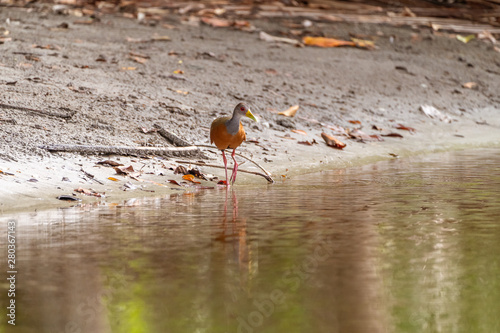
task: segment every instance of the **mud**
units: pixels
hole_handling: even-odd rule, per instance
[[[45,144],[68,144],[159,147],[169,145],[157,132],[143,133],[157,123],[194,144],[208,144],[209,123],[217,116],[229,114],[237,103],[246,101],[261,122],[244,121],[248,140],[238,150],[264,166],[280,181],[298,174],[329,168],[337,168],[384,159],[445,150],[499,145],[500,141],[500,55],[490,43],[476,39],[465,44],[445,34],[438,35],[427,29],[361,24],[314,22],[310,32],[348,40],[350,34],[373,37],[378,49],[370,51],[353,48],[326,49],[270,43],[259,39],[260,30],[280,37],[301,20],[256,20],[251,22],[256,28],[254,32],[182,23],[178,17],[169,17],[165,22],[176,27],[168,30],[161,23],[153,26],[130,19],[106,16],[91,24],[75,24],[80,18],[54,14],[48,10],[2,8],[0,14],[0,32],[8,31],[9,40],[0,45],[0,105],[0,211],[7,211],[20,208],[61,205],[55,196],[70,193],[79,186],[105,192],[107,200],[146,195],[156,195],[173,190],[167,179],[182,179],[172,173],[178,159],[119,157],[112,158],[143,172],[140,178],[160,183],[164,186],[118,176],[112,168],[96,166],[96,162],[110,157],[49,152],[39,147]],[[382,137],[384,141],[358,141],[334,132],[331,127],[359,128],[367,134],[400,133],[404,138]],[[451,123],[429,118],[419,108],[423,105],[432,105],[452,119]],[[326,146],[320,135],[322,131],[335,136],[348,145],[340,151]],[[249,183],[267,183],[262,177],[239,174],[238,185]],[[301,107],[294,118],[286,118],[276,113],[297,104]],[[219,154],[206,151],[207,163],[223,165]],[[223,170],[201,167],[202,171],[223,177]],[[463,88],[465,82],[477,82],[477,89]],[[414,128],[414,132],[395,129],[398,124]],[[130,182],[138,187],[123,192],[125,182]],[[142,65],[132,58],[143,54],[146,60]],[[297,143],[314,139],[319,143],[310,146]],[[102,184],[96,182],[83,173],[82,169],[94,175]],[[293,129],[304,130],[308,135],[292,132]],[[77,196],[97,202],[104,199]],[[213,182],[202,181],[204,185],[216,186]],[[246,162],[241,168],[254,169]]]

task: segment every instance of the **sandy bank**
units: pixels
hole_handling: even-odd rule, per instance
[[[214,117],[229,113],[237,102],[246,101],[261,121],[257,123],[245,122],[249,141],[238,150],[264,166],[277,180],[327,168],[341,168],[384,159],[454,149],[496,146],[500,145],[500,54],[484,41],[474,40],[465,45],[452,37],[435,35],[431,31],[362,24],[330,23],[315,22],[313,29],[323,35],[347,39],[350,34],[373,36],[378,50],[298,48],[290,45],[268,43],[259,39],[259,30],[278,35],[293,21],[281,20],[252,22],[258,30],[254,33],[208,27],[184,25],[172,18],[175,29],[143,25],[135,21],[110,16],[93,25],[73,25],[75,18],[6,8],[0,14],[0,22],[10,18],[9,32],[12,40],[0,45],[0,103],[26,109],[1,108],[0,175],[0,212],[70,205],[54,198],[60,195],[73,193],[79,187],[107,193],[103,199],[78,194],[85,202],[115,201],[130,197],[178,192],[180,187],[168,183],[169,179],[182,180],[170,170],[176,166],[175,159],[89,156],[64,153],[50,153],[38,147],[42,144],[78,144],[95,145],[164,146],[166,141],[156,133],[144,133],[141,128],[150,129],[156,122],[194,144],[208,144],[208,127]],[[113,169],[95,164],[109,158],[140,171],[142,182],[115,174]],[[352,130],[357,128],[369,135],[400,133],[403,137],[381,137],[385,141],[349,139],[331,128]],[[451,123],[427,117],[420,109],[420,105],[432,105],[452,119]],[[343,151],[327,147],[319,135],[323,132],[334,135],[347,144]],[[239,175],[237,187],[250,183],[268,184],[262,177]],[[292,105],[301,105],[296,117],[288,118],[276,114]],[[171,41],[136,43],[129,40],[167,35]],[[70,118],[42,115],[25,108],[59,113],[74,112]],[[206,151],[207,163],[223,165],[220,156]],[[202,171],[222,177],[223,170],[200,167]],[[132,53],[147,55],[144,65],[134,61]],[[465,82],[477,82],[477,89],[463,88]],[[398,124],[414,128],[414,133],[396,128]],[[319,143],[309,146],[297,143],[314,139]],[[69,23],[69,29],[56,28],[63,23]],[[80,170],[93,174],[97,182]],[[252,170],[248,162],[241,166]],[[202,185],[216,186],[213,181]],[[188,190],[197,190],[193,187],[181,187]],[[291,131],[303,130],[305,135]]]

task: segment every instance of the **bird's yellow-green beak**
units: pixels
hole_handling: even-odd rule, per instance
[[[247,115],[245,116],[257,122],[259,121],[255,118],[255,117],[250,110],[248,110],[245,115]]]

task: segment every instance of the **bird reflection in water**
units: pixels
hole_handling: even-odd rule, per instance
[[[222,219],[221,229],[216,235],[214,241],[223,243],[223,247],[231,262],[238,264],[240,276],[241,287],[247,289],[252,278],[257,274],[258,268],[258,245],[256,241],[250,241],[247,231],[247,219],[242,217],[238,217],[238,201],[236,192],[227,188]],[[228,206],[232,207],[232,211],[228,214]]]

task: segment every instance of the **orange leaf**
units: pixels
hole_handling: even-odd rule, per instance
[[[131,56],[131,59],[136,62],[141,64],[145,64],[147,61],[147,59],[142,57],[135,56]]]
[[[108,177],[109,180],[115,181],[119,181],[119,180],[113,177]]]
[[[461,85],[465,88],[470,89],[477,89],[478,86],[476,82],[468,82]]]
[[[290,131],[292,131],[292,132],[303,135],[307,136],[307,133],[305,131],[301,130],[294,129]]]
[[[295,105],[286,110],[278,113],[279,115],[283,115],[288,117],[292,117],[295,116],[296,113],[299,108],[299,105]]]
[[[186,180],[197,184],[201,184],[200,182],[194,181],[195,176],[191,174],[186,174],[188,175],[184,175],[182,178]]]
[[[327,134],[323,132],[324,133],[321,133],[322,138],[323,138],[328,146],[339,149],[342,149],[347,145],[334,137]]]
[[[331,38],[307,36],[303,38],[303,42],[305,45],[323,47],[329,47],[350,46],[356,46],[356,43],[352,41],[345,41]]]
[[[349,120],[349,123],[353,124],[357,124],[361,125],[361,122],[358,120]]]

